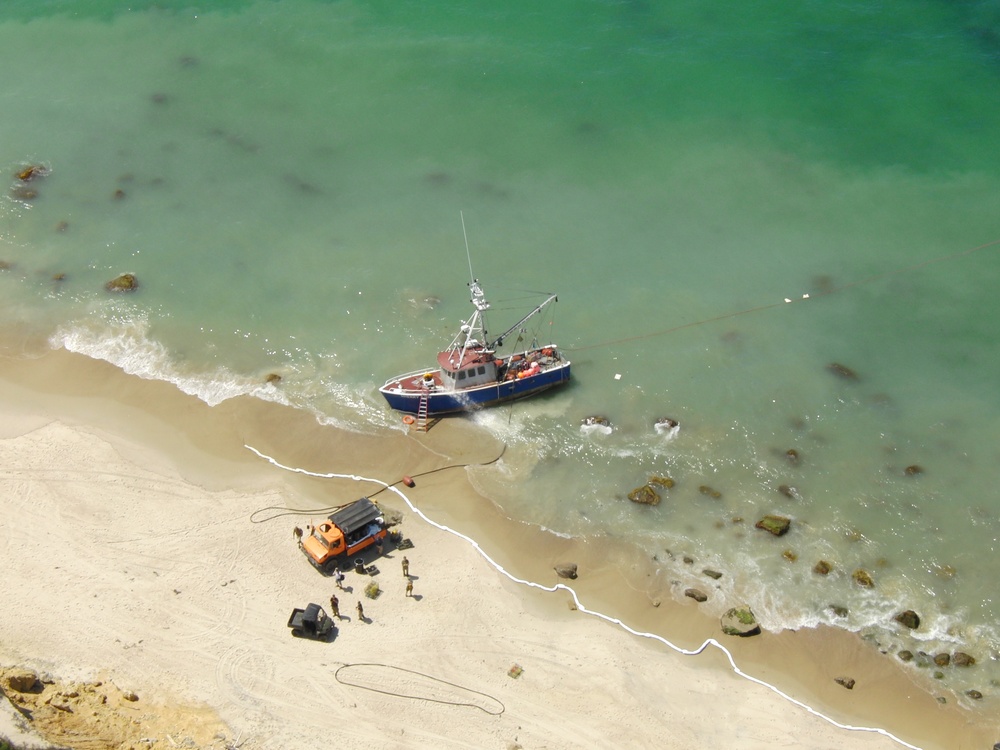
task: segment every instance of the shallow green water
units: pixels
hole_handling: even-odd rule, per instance
[[[1000,531],[997,297],[1000,240],[1000,52],[990,5],[903,2],[787,5],[632,2],[455,4],[292,2],[163,3],[142,12],[111,2],[5,2],[0,17],[6,84],[0,92],[2,155],[12,190],[0,205],[0,305],[5,319],[28,322],[50,342],[111,360],[130,371],[171,381],[213,403],[242,392],[291,402],[355,430],[399,429],[375,390],[389,376],[427,363],[466,314],[468,270],[459,213],[464,212],[474,268],[494,305],[495,326],[517,320],[527,290],[559,292],[554,336],[573,360],[575,383],[560,393],[473,418],[511,443],[502,463],[473,477],[510,514],[567,534],[608,533],[641,541],[681,591],[692,579],[683,554],[727,571],[726,591],[750,602],[773,629],[826,621],[875,634],[885,644],[929,651],[968,649],[984,667],[973,674],[947,673],[947,686],[984,690],[1000,675],[996,555]],[[623,497],[653,474],[669,474],[677,483],[657,508],[637,508]],[[764,540],[751,524],[769,511],[793,517],[793,533]],[[897,633],[890,616],[903,607],[921,612],[920,644]],[[103,282],[127,270],[141,279],[137,294],[111,298]],[[580,432],[581,418],[605,414],[616,427],[610,435]],[[45,164],[50,174],[23,185],[13,175],[25,163]],[[655,432],[653,421],[668,414],[682,423],[673,440]],[[858,566],[873,572],[876,590],[859,590],[849,579]],[[821,557],[835,564],[827,579],[809,572]],[[833,361],[855,370],[856,382],[829,372]],[[826,609],[831,602],[850,608],[845,620]],[[262,384],[271,371],[284,376],[279,386]]]

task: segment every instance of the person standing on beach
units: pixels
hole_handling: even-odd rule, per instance
[[[408,597],[412,596],[413,587],[413,583],[412,579],[408,579],[406,587],[406,596]]]
[[[362,602],[359,600],[357,604],[357,608],[358,616],[361,621],[365,621],[365,617]]]
[[[331,612],[338,620],[342,619],[339,610],[339,601],[336,595],[332,594],[330,598],[330,602]]]
[[[409,563],[408,558],[404,556],[402,560],[402,572],[405,577],[409,577]]]
[[[334,577],[335,583],[338,589],[343,590],[343,581],[345,577],[342,571],[338,567],[334,573]]]

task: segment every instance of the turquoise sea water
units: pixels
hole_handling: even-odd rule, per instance
[[[6,83],[0,90],[0,160],[10,187],[0,202],[0,312],[40,340],[109,360],[133,373],[170,380],[213,404],[242,392],[294,404],[338,425],[367,432],[402,429],[375,389],[390,376],[428,363],[469,311],[461,210],[465,217],[474,268],[494,306],[493,329],[516,321],[530,292],[559,292],[553,336],[573,361],[574,383],[557,394],[471,417],[510,444],[502,462],[473,473],[473,482],[511,515],[564,534],[630,537],[649,551],[674,591],[703,584],[702,566],[724,569],[722,602],[744,598],[772,630],[825,622],[870,634],[889,650],[972,653],[975,670],[944,669],[943,686],[996,693],[1000,671],[1000,491],[999,303],[1000,233],[1000,12],[990,2],[774,3],[557,2],[539,3],[162,2],[141,11],[121,2],[6,1],[0,9]],[[624,495],[653,475],[668,475],[677,482],[655,509],[635,506]],[[751,527],[762,514],[792,517],[792,532],[778,541]],[[122,272],[135,272],[142,286],[134,295],[111,297],[102,284]],[[891,616],[910,607],[922,615],[921,629],[903,634]],[[580,420],[596,413],[611,419],[611,434],[580,431]],[[652,423],[665,414],[681,421],[677,435],[658,435]],[[23,184],[14,175],[27,164],[45,165],[48,175]],[[875,589],[859,589],[849,577],[859,567],[873,574]],[[826,578],[810,572],[820,558],[835,568]],[[837,377],[831,362],[853,369],[858,379]]]

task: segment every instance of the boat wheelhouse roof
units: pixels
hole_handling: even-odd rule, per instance
[[[463,352],[456,350],[443,351],[438,354],[438,364],[444,372],[454,373],[476,365],[488,363],[494,361],[495,351],[480,347],[467,349]],[[462,361],[456,361],[460,355]]]

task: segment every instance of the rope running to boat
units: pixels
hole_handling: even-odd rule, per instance
[[[950,254],[927,260],[915,264],[854,281],[843,285],[812,294],[806,294],[793,298],[786,298],[781,301],[762,305],[682,324],[666,329],[578,347],[559,347],[564,352],[576,352],[628,343],[666,335],[682,330],[775,308],[787,304],[802,302],[815,298],[833,295],[852,288],[923,268],[932,265],[970,255],[979,251],[1000,245],[1000,238],[990,242]]]

